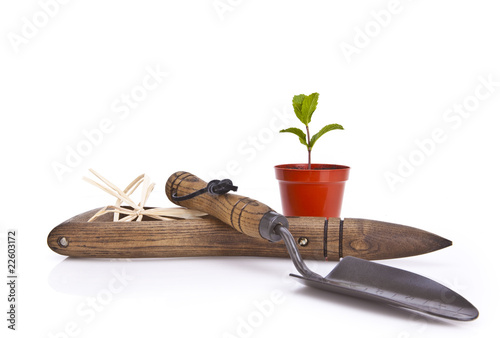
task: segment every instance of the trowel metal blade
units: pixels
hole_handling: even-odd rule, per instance
[[[353,257],[344,257],[325,278],[308,278],[292,274],[291,276],[297,278],[303,284],[333,292],[384,303],[454,320],[467,321],[476,319],[479,314],[478,310],[466,299],[454,291],[430,279],[414,273]]]

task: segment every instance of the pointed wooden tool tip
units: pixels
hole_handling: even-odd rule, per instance
[[[432,233],[424,231],[425,230],[416,229],[421,231],[422,232],[418,235],[420,236],[422,240],[422,244],[421,245],[423,250],[425,245],[427,248],[428,252],[436,251],[450,246],[453,244],[452,241]]]
[[[427,253],[442,249],[452,245],[452,241],[423,230],[403,225],[378,221],[361,219],[351,219],[344,219],[343,230],[343,243],[342,256],[352,256],[372,260],[395,258],[413,256]]]
[[[441,247],[437,249],[435,250],[437,250],[451,246],[453,244],[452,241],[445,238],[444,238],[437,236],[440,238],[441,242]]]

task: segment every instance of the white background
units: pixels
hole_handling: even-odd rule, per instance
[[[496,1],[401,1],[392,6],[389,1],[304,1],[222,0],[216,9],[213,1],[70,1],[64,4],[46,0],[5,2],[0,5],[1,48],[0,76],[2,215],[0,222],[2,238],[2,275],[7,276],[5,237],[8,228],[18,229],[18,331],[6,329],[7,289],[3,282],[0,300],[2,335],[29,337],[104,337],[108,336],[209,337],[341,336],[364,337],[471,337],[496,332],[498,315],[498,256],[497,245],[499,173],[498,149],[499,139],[500,78],[499,9]],[[306,161],[306,150],[293,135],[279,135],[276,129],[298,125],[291,106],[293,94],[320,92],[319,105],[310,127],[315,131],[328,123],[341,123],[346,130],[329,133],[314,146],[313,161],[349,165],[353,169],[347,183],[342,216],[376,219],[419,227],[453,240],[453,246],[427,255],[382,262],[428,276],[461,293],[481,311],[479,319],[467,323],[438,320],[302,287],[286,275],[295,270],[288,259],[238,258],[193,258],[122,261],[67,259],[48,249],[45,236],[59,223],[83,211],[113,203],[114,199],[80,179],[92,168],[123,188],[140,173],[146,173],[158,184],[147,205],[170,207],[162,186],[173,171],[187,170],[209,181],[224,170],[240,188],[238,193],[256,198],[280,211],[280,203],[273,165]],[[112,298],[103,298],[118,271],[129,278]],[[155,89],[140,89],[149,68],[163,73]],[[86,135],[104,123],[107,129],[89,150]],[[424,153],[417,146],[437,131],[442,137]],[[335,262],[310,263],[313,269],[324,275],[335,266]],[[263,314],[255,303],[267,304],[278,296],[279,301]],[[389,172],[403,179],[391,188],[386,178]],[[134,96],[129,113],[124,110],[123,95]],[[100,296],[99,312],[86,302]],[[341,50],[349,45],[356,50],[349,56]],[[66,172],[57,174],[53,166],[66,166]],[[497,83],[487,91],[480,81]],[[80,158],[68,154],[78,149],[84,153]],[[463,117],[456,110],[466,104]]]

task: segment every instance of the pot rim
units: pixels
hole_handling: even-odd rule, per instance
[[[312,169],[303,169],[299,167],[307,167],[308,164],[301,163],[297,164],[283,164],[274,166],[276,177],[279,181],[300,182],[338,182],[347,181],[349,175],[350,167],[343,165],[332,164],[314,163],[311,164]],[[320,168],[322,167],[334,167],[332,168]]]
[[[319,163],[312,163],[311,166],[312,168],[316,167],[316,169],[295,168],[298,167],[306,167],[309,165],[306,163],[294,163],[290,164],[285,164],[275,165],[275,169],[288,170],[310,171],[325,170],[333,170],[346,169],[350,169],[350,167],[348,166],[335,164]],[[322,167],[335,167],[333,168],[320,168]]]

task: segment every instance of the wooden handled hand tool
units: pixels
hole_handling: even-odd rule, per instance
[[[294,265],[301,275],[291,275],[303,284],[329,291],[388,304],[450,319],[466,321],[476,319],[479,311],[462,296],[440,284],[417,274],[349,256],[342,259],[326,277],[322,277],[309,269],[302,258],[295,240],[289,229],[288,220],[260,202],[234,194],[215,194],[214,181],[207,183],[187,172],[177,172],[170,177],[166,185],[166,194],[171,201],[180,205],[205,212],[219,219],[236,230],[251,237],[260,238],[273,242],[283,240]]]
[[[205,216],[200,219],[185,219],[161,221],[146,217],[140,222],[114,222],[112,213],[104,214],[91,223],[87,221],[102,208],[97,208],[72,217],[54,228],[47,237],[48,246],[58,254],[74,257],[120,258],[185,257],[219,256],[289,257],[284,242],[271,242],[258,238],[249,237],[235,230],[215,217]],[[289,228],[295,242],[299,244],[299,251],[304,259],[337,261],[344,256],[351,256],[372,260],[397,258],[422,254],[440,249],[452,245],[449,240],[419,229],[397,224],[353,218],[343,220],[342,227],[340,219],[336,218],[325,219],[312,217],[288,217]]]
[[[435,234],[412,227],[379,221],[353,218],[347,218],[343,220],[336,218],[304,217],[287,217],[289,228],[294,237],[295,242],[299,245],[299,250],[305,259],[338,260],[345,256],[352,256],[371,260],[397,258],[418,255],[441,249],[450,246],[452,242]],[[279,251],[279,256],[286,256],[286,250],[283,244],[273,245],[262,241],[263,238],[272,242],[278,240],[279,236],[264,232],[269,231],[268,224],[277,217],[284,218],[267,206],[255,200],[235,194],[214,195],[209,193],[199,195],[194,198],[183,198],[194,194],[206,188],[208,184],[192,174],[185,172],[177,172],[168,179],[165,190],[168,198],[174,203],[181,206],[206,212],[227,224],[237,231],[252,237],[251,241],[241,241],[239,249],[234,249],[235,255],[240,255],[239,251],[254,252],[256,256],[275,256]],[[230,232],[231,240],[241,240],[241,236]]]

